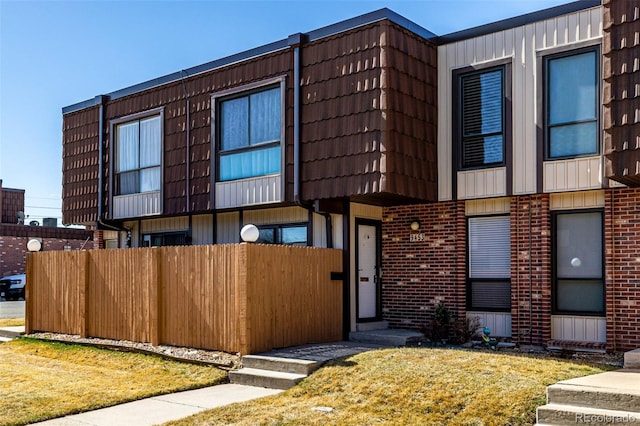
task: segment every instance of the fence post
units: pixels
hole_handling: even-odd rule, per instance
[[[33,311],[32,307],[33,303],[33,296],[34,292],[32,291],[33,283],[35,282],[33,278],[33,253],[26,253],[26,281],[27,279],[25,294],[25,333],[29,335],[32,331],[33,324],[33,320],[32,315]]]
[[[89,323],[88,318],[91,314],[89,311],[88,296],[90,281],[90,251],[79,251],[80,258],[78,262],[79,271],[78,272],[79,284],[78,293],[78,307],[80,315],[79,328],[80,328],[79,333],[83,338],[88,336]]]

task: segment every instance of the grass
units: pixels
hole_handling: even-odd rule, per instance
[[[11,319],[0,319],[0,327],[24,326],[25,324],[25,319],[23,318],[13,318]]]
[[[333,361],[287,392],[267,398],[207,411],[179,421],[168,423],[173,426],[230,424],[237,425],[298,425],[317,424],[350,425],[397,424],[460,425],[528,425],[535,423],[535,407],[545,404],[545,387],[560,380],[602,372],[603,368],[568,361],[520,356],[481,351],[406,348],[371,351],[340,360]],[[318,411],[316,407],[331,407],[331,412]]]
[[[41,341],[27,338],[21,338],[0,345],[0,425],[19,425],[98,408],[165,393],[217,384],[226,381],[226,372],[212,367],[180,363],[140,354],[111,351],[83,346]]]

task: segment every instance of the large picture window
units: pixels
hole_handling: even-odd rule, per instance
[[[601,211],[557,213],[554,217],[554,251],[553,255],[554,287],[554,312],[562,314],[580,314],[603,315],[605,311],[604,289],[603,248],[603,220]]]
[[[598,61],[599,55],[597,47],[589,49],[555,55],[545,58],[546,115],[546,125],[547,155],[548,159],[554,159],[597,154],[599,150],[598,123],[599,95],[599,72]]]
[[[468,219],[468,290],[467,297],[469,309],[480,311],[510,311],[511,305],[510,264],[510,218],[506,216],[492,216],[488,217],[476,217]]]
[[[279,173],[281,169],[281,88],[278,86],[217,100],[218,146],[218,181],[227,181]]]
[[[155,191],[159,191],[161,186],[162,136],[162,126],[161,115],[152,116],[125,122],[115,125],[115,195],[123,195]]]
[[[459,74],[458,81],[459,100],[458,125],[460,164],[461,169],[503,165],[505,160],[505,66]]]

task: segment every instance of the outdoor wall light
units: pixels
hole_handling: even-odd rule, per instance
[[[27,250],[30,252],[36,252],[40,251],[42,246],[40,241],[36,239],[30,239],[27,243]]]
[[[251,224],[247,224],[241,229],[240,234],[241,237],[244,242],[254,242],[258,240],[259,236],[259,230],[255,225]]]
[[[581,259],[577,257],[574,257],[570,262],[572,267],[576,268],[581,266]]]
[[[411,229],[414,231],[415,231],[419,230],[420,226],[420,222],[416,220],[414,220],[410,225]]]

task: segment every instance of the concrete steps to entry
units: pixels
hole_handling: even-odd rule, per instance
[[[573,425],[581,423],[587,423],[605,425],[640,422],[640,370],[623,369],[564,381],[558,383],[547,388],[547,405],[537,408],[537,425]]]
[[[415,330],[395,329],[381,329],[377,330],[371,330],[351,332],[349,336],[350,341],[365,343],[375,344],[394,347],[401,346],[407,346],[408,343],[418,341],[424,338],[424,334]]]
[[[314,361],[289,358],[274,357],[257,355],[247,355],[242,358],[243,365],[242,369],[228,372],[231,383],[245,385],[262,387],[274,389],[288,389],[294,386],[318,368],[322,363]]]

